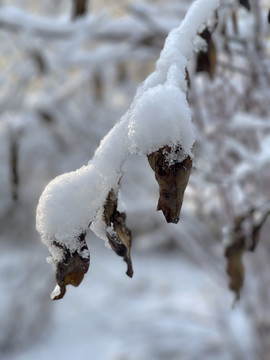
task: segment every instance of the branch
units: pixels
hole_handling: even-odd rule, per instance
[[[98,29],[99,19],[89,16],[79,22],[72,22],[65,20],[56,20],[51,18],[34,15],[28,13],[15,7],[10,6],[6,6],[0,8],[0,28],[13,32],[24,32],[32,34],[51,41],[55,39],[64,39],[76,36],[80,32],[86,32],[92,36]]]
[[[194,135],[191,119],[191,111],[186,96],[187,87],[186,70],[187,64],[193,53],[193,41],[200,27],[219,4],[219,0],[197,0],[192,5],[181,25],[177,28],[171,31],[166,40],[155,70],[145,81],[138,90],[130,108],[122,118],[104,138],[89,164],[73,172],[62,175],[51,181],[42,194],[37,209],[37,228],[41,235],[42,241],[47,245],[58,268],[65,260],[65,252],[61,251],[55,247],[55,243],[68,250],[71,255],[76,253],[81,248],[80,235],[85,233],[89,226],[105,208],[105,215],[110,210],[105,206],[111,201],[109,194],[112,189],[117,189],[122,173],[122,165],[128,154],[147,155],[159,151],[167,146],[171,150],[162,155],[169,166],[173,178],[178,176],[178,172],[174,169],[180,164],[180,173],[185,175],[180,180],[184,185],[179,192],[181,199],[190,173]],[[110,222],[114,224],[114,231],[118,232],[119,237],[124,227],[122,221],[118,231],[116,230],[117,220],[109,216],[107,220],[107,228]],[[129,256],[130,241],[129,236],[122,238],[121,242],[125,245]],[[128,256],[128,271],[131,275],[131,264]],[[178,211],[179,205],[177,200],[177,211],[174,219],[178,218]]]

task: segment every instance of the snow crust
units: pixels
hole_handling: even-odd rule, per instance
[[[95,225],[91,228],[103,239],[104,230],[99,227],[100,221],[94,221],[100,213],[109,191],[118,187],[118,183],[122,175],[121,166],[129,153],[143,155],[148,154],[166,145],[175,146],[181,145],[183,160],[187,155],[191,155],[191,150],[195,141],[190,109],[186,97],[186,66],[193,53],[193,41],[199,28],[207,19],[218,5],[219,0],[198,0],[194,2],[181,25],[169,33],[157,64],[155,72],[148,77],[138,90],[130,109],[105,137],[102,141],[93,158],[88,165],[70,173],[63,174],[49,183],[40,198],[37,210],[37,229],[40,233],[42,241],[48,246],[54,261],[60,261],[63,253],[54,245],[55,241],[66,246],[72,253],[80,249],[78,236],[88,228],[93,221]]]

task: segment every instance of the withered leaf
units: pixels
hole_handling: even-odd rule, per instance
[[[258,210],[258,212],[256,208],[250,208],[246,213],[240,216],[235,218],[234,224],[231,235],[232,235],[232,241],[230,245],[226,248],[225,252],[225,256],[227,259],[227,272],[230,278],[229,286],[231,290],[235,292],[237,301],[240,297],[240,292],[243,286],[244,280],[244,276],[243,255],[246,250],[254,251],[259,241],[261,228],[267,219],[270,214],[270,209],[262,210]],[[256,211],[259,216],[259,221],[256,217]],[[247,224],[249,225],[247,228]]]
[[[155,177],[159,185],[159,193],[160,195],[158,203],[157,210],[162,210],[167,222],[170,223],[178,223],[179,219],[185,191],[190,175],[192,167],[192,160],[190,156],[187,156],[184,160],[180,162],[176,160],[171,165],[168,161],[168,154],[175,155],[180,154],[182,151],[180,147],[174,150],[167,146],[166,146],[148,155],[148,162],[155,173]]]
[[[109,241],[110,245],[117,255],[121,256],[127,264],[127,270],[126,274],[130,277],[134,276],[133,275],[133,271],[130,250],[131,252],[131,232],[128,228],[125,223],[126,219],[126,214],[117,210],[118,201],[117,199],[117,195],[114,190],[111,190],[108,195],[104,206],[104,210],[103,215],[104,221],[107,227],[106,235]]]
[[[196,63],[196,73],[201,72],[207,72],[212,80],[215,74],[217,58],[216,49],[214,42],[212,40],[212,35],[210,31],[206,28],[203,32],[199,34],[206,42],[208,46],[206,51],[200,51],[197,56]]]
[[[66,285],[72,285],[76,287],[80,284],[84,277],[84,274],[88,272],[90,262],[90,258],[88,248],[85,239],[85,233],[82,233],[79,238],[81,245],[80,250],[76,251],[71,254],[69,250],[65,248],[61,245],[57,243],[54,243],[55,246],[61,247],[64,251],[64,255],[62,260],[56,264],[56,280],[59,287],[59,293],[56,294],[52,293],[52,300],[57,300],[63,298],[66,292]]]
[[[87,6],[88,0],[73,0],[73,5],[72,18],[74,19],[78,17],[86,15],[87,11]]]
[[[245,220],[247,216],[251,214],[253,210],[249,210],[247,214],[240,215],[235,218],[233,228],[231,234],[232,240],[225,250],[225,256],[227,259],[227,267],[226,271],[229,276],[230,280],[229,286],[232,291],[236,294],[236,300],[240,300],[240,292],[243,286],[244,282],[244,274],[245,272],[242,258],[245,250],[246,250],[246,235],[243,226]]]
[[[245,239],[242,237],[227,247],[225,252],[225,256],[227,259],[227,267],[226,271],[230,278],[229,286],[231,290],[235,292],[237,301],[240,297],[240,291],[242,288],[244,281],[244,267],[242,259],[245,249]]]
[[[239,4],[246,8],[249,12],[251,9],[249,0],[239,0]]]

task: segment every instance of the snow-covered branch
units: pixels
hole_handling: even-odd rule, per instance
[[[76,35],[82,31],[87,31],[90,37],[92,33],[101,21],[93,16],[88,16],[80,21],[74,22],[71,23],[67,18],[58,19],[54,21],[50,18],[36,15],[32,15],[15,7],[9,6],[1,7],[0,12],[0,28],[15,32],[24,32],[28,34],[33,34],[42,38],[45,38],[49,40],[69,38],[70,37]]]
[[[122,174],[122,165],[129,153],[143,155],[149,155],[161,149],[169,168],[178,165],[184,172],[188,169],[181,163],[189,157],[189,165],[192,158],[192,148],[195,142],[190,108],[186,98],[187,85],[186,74],[187,63],[191,59],[193,50],[193,42],[200,27],[208,18],[218,6],[219,0],[198,0],[194,2],[181,25],[170,32],[168,36],[154,72],[148,77],[138,90],[133,102],[127,112],[102,141],[93,158],[87,165],[73,172],[64,174],[53,180],[46,188],[41,196],[37,210],[37,228],[41,235],[42,240],[48,247],[52,255],[52,260],[58,264],[65,258],[67,251],[71,254],[78,254],[84,259],[89,257],[85,247],[85,243],[81,242],[82,236],[91,224],[94,231],[102,237],[102,229],[96,225],[102,223],[103,206],[111,189],[118,192],[118,185]],[[184,187],[189,177],[189,172]]]
[[[6,6],[0,8],[0,28],[15,33],[24,33],[28,35],[35,36],[45,40],[53,41],[58,40],[69,40],[73,38],[83,38],[113,41],[121,41],[126,40],[132,43],[136,44],[142,39],[149,37],[153,33],[143,22],[130,16],[122,19],[114,19],[106,13],[98,16],[94,14],[89,14],[72,23],[68,17],[56,18],[47,17],[30,14],[23,10],[12,6]]]

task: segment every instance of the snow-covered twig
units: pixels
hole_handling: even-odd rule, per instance
[[[101,211],[111,189],[118,189],[118,182],[122,175],[122,165],[129,153],[147,155],[168,145],[171,149],[181,148],[177,161],[181,161],[190,156],[194,141],[194,134],[191,119],[191,112],[186,97],[187,86],[186,81],[186,67],[193,54],[193,41],[200,27],[218,6],[219,0],[197,0],[192,5],[181,25],[169,33],[157,64],[156,69],[145,81],[138,90],[130,109],[104,138],[89,164],[73,172],[61,175],[52,181],[46,188],[41,196],[37,210],[37,228],[41,235],[42,240],[48,247],[52,255],[53,261],[58,262],[62,260],[64,255],[64,248],[69,250],[71,254],[80,251],[80,235],[86,231],[90,223],[95,223],[95,219]],[[92,228],[100,235],[95,226]]]
[[[101,19],[93,16],[89,16],[80,21],[74,22],[71,23],[68,19],[61,19],[53,22],[51,18],[47,18],[35,15],[31,15],[24,11],[12,6],[7,6],[0,9],[0,28],[15,32],[25,32],[28,34],[34,34],[42,38],[45,38],[50,40],[68,38],[72,36],[77,36],[78,32],[85,31],[91,36]]]

